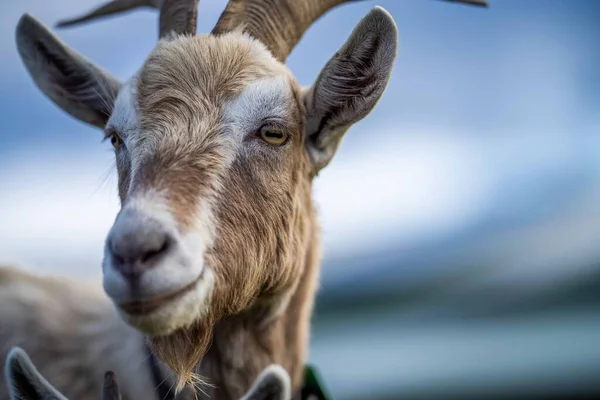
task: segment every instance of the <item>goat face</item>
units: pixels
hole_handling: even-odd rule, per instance
[[[311,168],[304,146],[304,110],[301,91],[287,70],[259,43],[245,35],[229,34],[221,36],[184,37],[159,43],[136,76],[120,89],[104,131],[115,146],[122,207],[106,240],[104,266],[104,287],[127,321],[149,335],[165,335],[203,320],[211,320],[240,312],[261,299],[286,298],[302,272],[302,251],[306,248],[309,189]]]

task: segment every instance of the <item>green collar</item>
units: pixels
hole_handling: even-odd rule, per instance
[[[301,390],[301,400],[334,400],[328,391],[327,391],[322,379],[317,369],[314,365],[306,364],[304,371],[304,385]]]

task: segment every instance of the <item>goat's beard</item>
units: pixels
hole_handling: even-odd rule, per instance
[[[196,321],[189,327],[180,329],[171,334],[164,336],[150,336],[148,339],[152,352],[176,374],[175,391],[177,394],[188,384],[194,385],[203,379],[195,375],[194,370],[208,350],[212,339],[215,320],[210,314]]]

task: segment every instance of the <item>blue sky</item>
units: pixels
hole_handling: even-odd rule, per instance
[[[315,199],[320,210],[326,256],[371,250],[382,244],[408,248],[436,238],[450,236],[476,225],[550,217],[599,192],[600,179],[600,51],[598,47],[600,6],[597,0],[491,0],[487,10],[430,0],[380,0],[348,4],[335,9],[312,26],[287,61],[300,83],[309,86],[331,54],[342,44],[358,20],[377,4],[389,10],[399,26],[399,53],[389,87],[373,113],[349,131],[333,163],[324,171],[315,184]],[[65,115],[37,90],[19,59],[14,45],[14,28],[21,14],[28,11],[50,27],[59,19],[84,12],[98,4],[97,0],[24,0],[0,4],[0,95],[2,130],[0,164],[0,261],[17,262],[28,268],[76,271],[83,275],[99,275],[103,239],[117,212],[116,181],[110,144],[100,143],[101,133]],[[123,80],[134,73],[154,44],[157,36],[157,16],[154,11],[142,10],[57,33],[67,43]],[[223,0],[204,0],[199,5],[199,32],[210,31],[225,5]]]

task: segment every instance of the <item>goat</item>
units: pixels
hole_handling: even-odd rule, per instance
[[[11,400],[67,400],[67,398],[51,385],[37,369],[25,351],[18,347],[14,347],[7,355],[5,365],[5,373]],[[289,400],[291,396],[290,378],[286,371],[281,366],[273,364],[267,367],[258,377],[251,387],[241,400]],[[102,394],[102,400],[118,400],[122,398],[116,376],[113,371],[105,371]],[[141,396],[137,398],[145,398]]]
[[[177,376],[177,391],[196,374],[207,377],[218,389],[210,389],[208,396],[226,399],[239,398],[268,364],[280,364],[289,372],[294,393],[300,388],[319,269],[319,231],[311,194],[312,180],[331,161],[346,131],[372,111],[387,86],[397,52],[397,29],[392,17],[382,7],[374,7],[357,25],[346,42],[325,65],[312,87],[301,88],[283,62],[306,30],[318,17],[346,0],[231,0],[210,34],[196,36],[196,0],[169,0],[151,3],[160,8],[159,41],[136,74],[124,84],[71,49],[28,13],[22,16],[15,31],[19,53],[34,82],[45,95],[71,116],[104,130],[115,151],[121,208],[106,238],[102,285],[124,321],[147,336],[152,350]]]
[[[94,286],[58,278],[37,276],[12,268],[0,268],[0,359],[4,360],[12,347],[18,346],[27,351],[41,372],[51,384],[68,397],[81,400],[97,398],[102,386],[102,374],[107,370],[112,370],[120,376],[125,378],[121,387],[124,400],[134,400],[138,398],[159,400],[153,390],[156,385],[147,361],[148,352],[144,336],[121,319],[99,285]],[[0,382],[0,400],[7,400],[9,396],[6,385]],[[169,372],[165,366],[161,374],[168,378]],[[5,372],[0,375],[0,380],[4,378]]]

